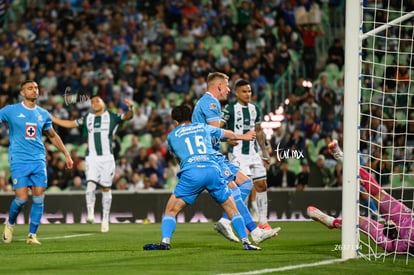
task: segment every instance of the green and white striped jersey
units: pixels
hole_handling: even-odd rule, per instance
[[[260,110],[256,105],[252,103],[248,103],[248,105],[244,106],[235,101],[225,106],[222,112],[222,119],[225,123],[224,128],[231,130],[237,134],[243,134],[251,130],[255,130],[255,125],[261,123],[261,114]],[[242,154],[244,155],[248,155],[257,153],[257,149],[255,141],[239,141],[239,144],[236,146],[229,146],[229,152],[238,155]]]
[[[87,133],[88,137],[88,147],[87,156],[107,156],[113,154],[112,141],[114,135],[119,125],[122,121],[123,114],[117,114],[107,110],[100,116],[96,116],[94,113],[89,113],[84,116],[76,121],[76,122],[83,133]]]

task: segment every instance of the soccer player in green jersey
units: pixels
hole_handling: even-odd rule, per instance
[[[115,172],[115,159],[113,154],[112,141],[114,135],[119,125],[126,120],[130,120],[133,116],[133,100],[125,99],[124,103],[128,106],[129,110],[125,113],[121,114],[117,114],[109,110],[106,110],[104,100],[95,94],[90,97],[91,105],[91,112],[76,120],[63,120],[56,117],[52,116],[53,123],[64,128],[74,128],[79,127],[81,131],[88,134],[88,146],[87,155],[85,159],[86,165],[87,189],[86,187],[87,223],[95,223],[95,217],[94,212],[96,197],[95,192],[98,184],[102,187],[102,211],[101,232],[109,232],[109,216],[112,199],[111,188],[113,179]]]

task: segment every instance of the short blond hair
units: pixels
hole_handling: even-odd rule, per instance
[[[223,73],[219,72],[212,72],[208,74],[207,79],[207,86],[209,86],[211,85],[209,84],[217,79],[224,80],[228,80],[229,78],[229,76]]]

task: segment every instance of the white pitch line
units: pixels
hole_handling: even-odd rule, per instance
[[[277,268],[269,269],[265,269],[252,271],[236,273],[226,273],[216,274],[219,275],[253,275],[264,274],[268,273],[284,271],[298,269],[302,268],[318,266],[332,264],[334,263],[346,261],[347,260],[341,259],[334,259],[332,260],[327,260],[319,262],[305,264],[288,266]]]
[[[94,233],[87,233],[83,234],[67,235],[62,236],[48,237],[42,237],[41,240],[45,240],[58,239],[64,239],[71,238],[82,237],[87,236],[94,235]],[[25,239],[20,239],[20,241],[27,240]]]

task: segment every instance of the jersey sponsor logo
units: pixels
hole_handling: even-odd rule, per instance
[[[175,136],[178,137],[183,137],[181,136],[197,133],[204,131],[204,127],[202,124],[198,124],[196,125],[190,125],[185,127],[181,127],[176,130],[175,132]]]
[[[30,139],[32,140],[36,138],[37,125],[35,124],[28,123],[26,124],[25,137],[26,139]]]
[[[215,103],[210,103],[209,108],[212,110],[217,109],[217,104]]]
[[[87,123],[87,127],[88,133],[92,133],[93,131],[93,122],[92,121],[88,121]]]

